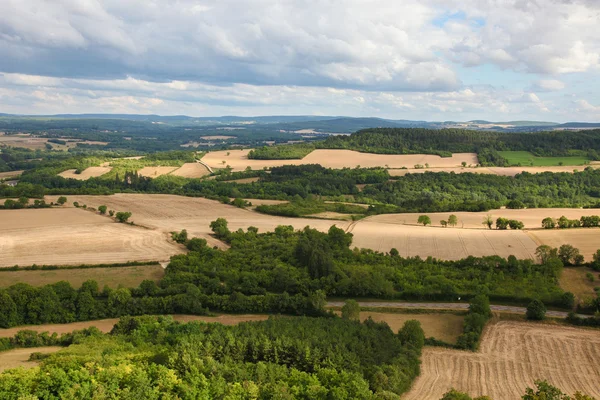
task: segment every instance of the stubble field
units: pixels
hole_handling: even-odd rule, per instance
[[[520,398],[526,387],[532,387],[535,380],[547,380],[553,385],[570,394],[580,391],[596,398],[600,397],[600,362],[600,337],[597,330],[588,330],[577,328],[503,321],[487,327],[482,339],[480,350],[476,353],[438,348],[425,348],[422,358],[421,374],[414,383],[412,388],[402,399],[407,400],[419,400],[438,399],[452,387],[475,396],[488,395],[495,400],[511,400]]]
[[[207,168],[203,165],[199,163],[186,163],[181,167],[172,172],[171,175],[178,176],[186,178],[199,178],[210,174]]]
[[[90,167],[83,170],[80,174],[76,174],[74,169],[70,169],[62,172],[58,176],[69,179],[86,180],[90,178],[97,177],[101,176],[111,171],[113,167],[103,166],[99,166],[97,167]]]
[[[182,247],[169,242],[166,234],[162,231],[150,230],[125,224],[118,224],[111,219],[81,209],[69,208],[59,209],[38,209],[4,210],[1,215],[2,221],[0,225],[0,267],[19,265],[23,266],[35,264],[42,265],[65,265],[113,263],[132,261],[145,261],[164,260],[183,251]]]

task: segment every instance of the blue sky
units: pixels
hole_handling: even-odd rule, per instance
[[[495,120],[600,121],[599,77],[600,73],[600,1],[587,0],[261,0],[1,0],[0,5],[0,112],[33,114],[64,113],[130,113],[185,114],[193,116],[299,114],[365,116],[427,120]]]

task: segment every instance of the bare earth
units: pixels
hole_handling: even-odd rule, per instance
[[[526,229],[542,229],[541,222],[544,218],[549,217],[557,219],[564,215],[570,219],[578,219],[582,216],[600,215],[600,209],[590,209],[556,208],[552,209],[526,209],[518,210],[508,209],[492,210],[485,212],[455,212],[433,213],[407,213],[379,215],[368,218],[369,221],[385,223],[417,225],[418,216],[425,214],[429,216],[432,222],[431,226],[441,227],[440,221],[448,219],[449,215],[453,214],[457,216],[458,220],[457,228],[487,229],[481,223],[488,214],[495,220],[499,217],[518,220],[523,222]]]
[[[568,327],[507,321],[502,321],[488,327],[483,335],[480,351],[476,353],[438,348],[425,348],[422,358],[421,374],[414,383],[409,393],[402,397],[405,400],[437,400],[452,387],[460,391],[468,392],[472,396],[488,395],[495,400],[511,400],[520,398],[526,387],[533,387],[535,379],[547,380],[553,385],[570,394],[580,391],[596,398],[600,397],[600,336],[597,330],[590,330]]]
[[[434,155],[388,155],[364,153],[347,150],[315,150],[300,160],[250,160],[247,156],[250,150],[236,150],[232,151],[217,151],[208,153],[201,159],[213,168],[224,168],[227,164],[235,171],[243,171],[249,166],[253,169],[260,169],[285,165],[319,164],[328,168],[353,168],[357,166],[365,167],[410,168],[417,164],[425,165],[427,163],[431,167],[459,167],[463,161],[471,165],[479,164],[475,153],[455,153],[452,157],[444,158]]]
[[[63,172],[58,175],[62,177],[80,180],[86,180],[93,177],[98,177],[103,175],[111,171],[113,167],[102,166],[97,167],[90,167],[86,169],[80,174],[76,174],[74,169],[70,169]]]
[[[33,361],[29,361],[30,355],[33,353],[42,353],[47,354],[56,352],[62,349],[62,347],[54,346],[50,347],[24,348],[10,350],[0,353],[0,372],[10,369],[21,367],[28,368],[32,368],[38,365],[38,363]]]
[[[199,178],[210,174],[207,168],[203,165],[199,163],[186,163],[181,167],[172,172],[171,175],[178,176],[186,178]]]
[[[20,170],[18,171],[0,172],[0,180],[10,178],[19,177],[25,171]]]
[[[138,175],[146,177],[153,178],[159,177],[159,176],[168,174],[172,172],[178,168],[176,167],[171,167],[164,166],[160,167],[145,167],[141,169],[138,171]]]
[[[60,334],[67,333],[88,328],[92,326],[98,328],[101,332],[107,333],[111,331],[115,324],[119,322],[118,318],[107,319],[92,321],[78,322],[66,324],[55,324],[39,325],[23,326],[6,329],[0,329],[0,338],[7,337],[12,337],[18,332],[22,330],[32,330],[39,333],[44,332],[55,333]],[[180,315],[173,315],[174,321],[185,322],[197,321],[210,322],[217,322],[226,325],[235,325],[242,322],[255,321],[260,321],[268,319],[269,315],[248,314],[232,315],[222,314],[224,315],[212,316]]]
[[[2,224],[0,224],[0,266],[27,265],[60,265],[114,263],[119,262],[164,260],[183,251],[181,247],[169,242],[167,233],[124,224],[119,224],[108,218],[84,210],[72,208],[63,208],[59,209],[30,209],[2,211]]]

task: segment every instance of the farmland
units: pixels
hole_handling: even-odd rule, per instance
[[[526,151],[499,151],[498,153],[508,161],[509,165],[536,166],[559,166],[563,165],[570,166],[582,166],[590,161],[587,157],[581,156],[547,157],[538,157]]]
[[[133,261],[143,261],[164,260],[182,251],[180,247],[169,242],[165,233],[114,222],[110,219],[80,209],[66,208],[62,209],[37,209],[7,210],[2,212],[2,223],[0,227],[0,266],[43,264],[62,265],[110,263]]]
[[[181,167],[172,172],[171,175],[178,176],[186,178],[200,178],[210,174],[210,173],[206,167],[199,163],[186,163]]]
[[[528,235],[539,244],[545,244],[554,247],[559,247],[564,244],[570,244],[579,249],[581,254],[590,262],[592,256],[600,247],[600,229],[593,228],[591,229],[568,229],[546,230],[529,231]]]
[[[120,284],[129,288],[138,286],[143,280],[151,280],[157,282],[164,276],[164,269],[159,265],[150,265],[146,266],[117,267],[109,268],[98,268],[41,270],[1,271],[0,280],[0,288],[7,287],[19,283],[24,283],[33,286],[41,286],[61,281],[67,281],[75,288],[79,288],[86,280],[95,280],[102,289],[105,285],[112,288],[118,288]]]
[[[552,384],[569,393],[580,391],[596,397],[600,397],[600,386],[596,385],[600,377],[600,365],[597,361],[600,356],[600,336],[597,331],[548,325],[501,321],[486,328],[479,351],[474,353],[435,348],[426,348],[423,353],[421,369],[421,374],[414,383],[411,391],[404,396],[404,400],[438,399],[452,387],[475,396],[488,395],[495,400],[512,400],[520,397],[527,386],[533,386],[534,380],[546,379]]]
[[[254,170],[285,165],[319,164],[327,168],[354,168],[358,166],[366,168],[376,167],[397,168],[411,168],[417,165],[422,165],[424,169],[426,164],[430,167],[459,167],[463,161],[468,165],[474,165],[478,164],[477,156],[473,153],[458,153],[446,158],[435,155],[416,154],[406,155],[390,155],[363,153],[347,150],[315,150],[300,160],[262,160],[248,159],[249,150],[233,150],[229,151],[217,151],[207,153],[201,160],[213,168],[224,168],[229,165],[234,171],[242,171],[249,167]]]
[[[99,177],[111,171],[112,167],[102,166],[96,167],[89,167],[84,170],[79,174],[76,173],[76,169],[71,169],[61,172],[59,176],[70,179],[86,180],[93,177]]]
[[[388,171],[390,175],[394,177],[399,176],[403,176],[407,174],[423,173],[428,172],[443,172],[489,174],[504,176],[514,176],[524,172],[534,174],[547,172],[558,173],[572,173],[575,171],[581,171],[585,168],[590,167],[594,169],[600,168],[600,165],[592,163],[592,164],[584,166],[581,165],[577,166],[566,165],[560,166],[542,166],[502,167],[479,167],[475,168],[461,167],[442,168],[410,169],[391,169]]]
[[[28,368],[32,368],[39,364],[33,361],[29,361],[30,355],[33,353],[38,353],[49,354],[61,350],[61,347],[53,346],[48,347],[24,348],[10,350],[2,353],[0,360],[0,372],[10,369],[19,367]]]

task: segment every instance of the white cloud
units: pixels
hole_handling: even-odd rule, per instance
[[[549,79],[543,79],[534,83],[534,88],[541,91],[557,91],[561,90],[565,88],[565,83],[559,80]]]

